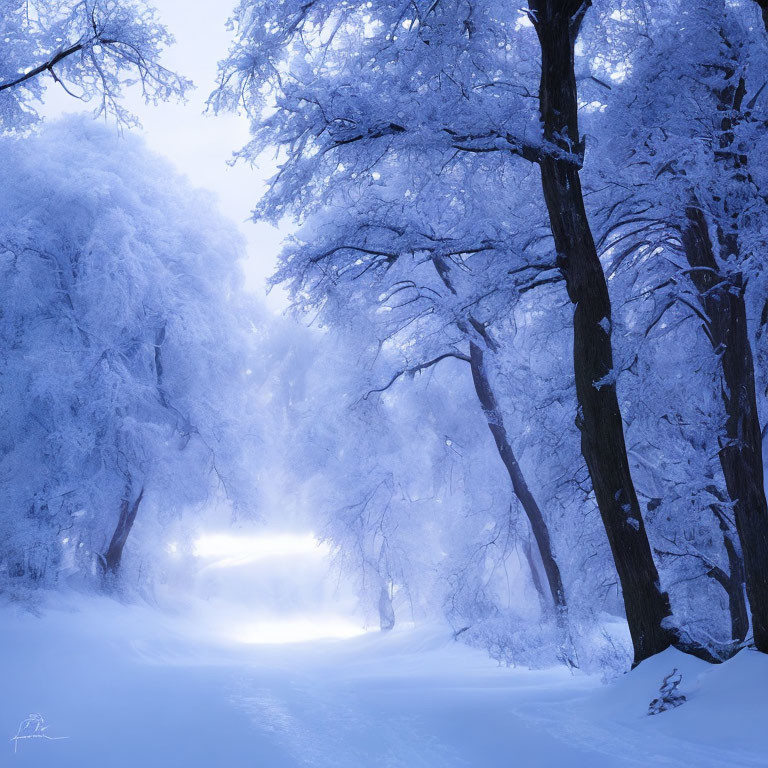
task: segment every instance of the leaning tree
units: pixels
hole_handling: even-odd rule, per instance
[[[423,173],[401,192],[409,200],[419,193],[420,180],[481,158],[500,165],[516,163],[518,174],[540,174],[543,210],[547,210],[557,266],[573,306],[573,359],[582,449],[621,584],[636,662],[667,647],[676,637],[668,626],[669,600],[661,589],[630,471],[617,395],[611,340],[611,303],[586,212],[580,176],[585,150],[579,130],[575,46],[589,2],[531,2],[526,13],[498,2],[390,3],[289,2],[276,6],[255,0],[245,0],[235,13],[237,36],[227,60],[221,66],[220,87],[213,97],[214,108],[244,106],[253,118],[253,140],[240,154],[253,158],[269,144],[279,144],[284,162],[256,213],[276,219],[288,213],[301,217],[333,202],[353,201],[386,175],[388,163],[411,164]],[[514,209],[520,198],[489,187],[483,193],[496,197],[497,206]],[[265,103],[276,107],[265,114]]]

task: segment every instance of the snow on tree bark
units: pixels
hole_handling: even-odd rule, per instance
[[[579,408],[578,421],[582,436],[582,448],[619,577],[633,645],[635,664],[671,645],[673,636],[665,624],[671,613],[668,596],[662,592],[629,467],[615,381],[596,388],[595,383],[605,378],[613,368],[611,338],[601,321],[611,317],[611,306],[606,283],[585,210],[577,164],[547,156],[540,161],[542,184],[561,270],[565,277],[569,297],[574,305],[574,367]],[[575,0],[561,4],[552,0],[531,0],[529,7],[541,46],[542,62],[539,99],[545,139],[570,153],[583,153],[578,126],[577,92],[574,65],[574,47],[579,28],[589,3]]]

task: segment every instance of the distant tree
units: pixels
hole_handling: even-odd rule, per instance
[[[240,290],[242,245],[233,228],[218,216],[209,197],[193,190],[135,137],[118,138],[111,130],[80,119],[69,119],[32,137],[3,139],[0,143],[4,180],[0,201],[4,214],[0,229],[0,270],[3,313],[0,319],[0,485],[2,489],[0,569],[12,583],[55,583],[62,573],[87,573],[98,564],[107,575],[118,573],[135,522],[143,517],[149,539],[151,509],[163,520],[220,496],[244,507],[253,504],[250,466],[258,433],[247,398],[256,365],[253,356],[257,314]],[[153,553],[152,542],[145,540],[147,554]]]
[[[365,395],[366,399],[387,391],[399,380],[427,373],[443,361],[458,360],[466,364],[466,376],[474,385],[474,391],[515,494],[529,520],[535,545],[535,575],[543,568],[547,601],[562,620],[566,604],[565,590],[546,521],[516,457],[493,383],[493,359],[500,346],[493,338],[493,322],[521,294],[559,281],[553,264],[547,264],[545,255],[532,264],[522,259],[512,275],[500,256],[507,242],[538,240],[530,233],[504,229],[500,221],[480,239],[478,219],[490,219],[483,197],[473,204],[456,203],[444,230],[426,199],[447,199],[454,191],[453,183],[434,182],[418,199],[398,201],[392,187],[401,188],[410,180],[391,167],[386,182],[380,181],[375,195],[361,197],[350,210],[336,206],[310,219],[284,254],[276,279],[289,285],[298,309],[305,313],[320,311],[319,320],[330,327],[356,336],[369,350],[375,376],[381,377]],[[470,223],[466,227],[454,220],[460,209]],[[384,347],[402,354],[381,354]],[[380,207],[386,206],[386,219],[381,218]],[[391,266],[378,269],[377,262]]]

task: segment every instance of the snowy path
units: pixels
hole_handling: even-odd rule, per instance
[[[606,688],[593,678],[557,670],[536,672],[499,668],[481,654],[453,642],[436,632],[409,632],[303,645],[247,646],[207,642],[179,620],[171,621],[146,608],[125,608],[102,601],[80,613],[47,612],[42,619],[2,611],[0,723],[9,740],[28,713],[42,713],[51,737],[67,736],[62,740],[26,739],[0,747],[0,766],[150,768],[302,768],[411,768],[579,766],[614,768],[623,766],[736,767],[768,766],[767,704],[768,661],[753,652],[716,669],[671,652]],[[680,665],[690,701],[678,709],[649,719],[644,712],[663,675]]]

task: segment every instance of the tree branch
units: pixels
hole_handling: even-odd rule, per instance
[[[363,395],[362,399],[366,400],[373,394],[380,393],[387,390],[400,378],[405,375],[413,377],[416,374],[431,367],[448,358],[453,358],[470,363],[470,357],[457,351],[452,351],[440,355],[432,360],[410,367],[402,369],[396,372],[387,383],[382,387],[370,390]]]

